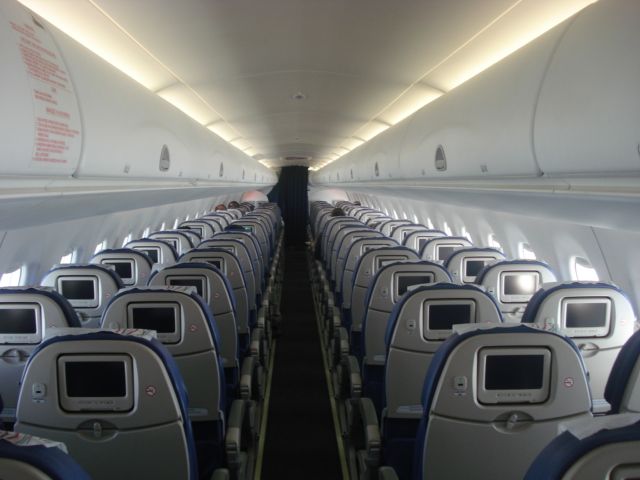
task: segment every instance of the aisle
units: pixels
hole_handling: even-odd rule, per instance
[[[307,269],[306,251],[304,247],[288,247],[286,251],[286,262],[281,307],[282,321],[274,365],[262,473],[261,478],[267,480],[303,478],[308,479],[341,479],[341,472],[335,433],[328,394],[310,286],[309,273]]]

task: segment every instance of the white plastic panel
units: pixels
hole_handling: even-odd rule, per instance
[[[535,125],[535,148],[543,171],[548,174],[598,172],[640,172],[640,63],[637,58],[640,47],[640,2],[629,0],[599,2],[577,15],[555,52],[542,88]]]
[[[2,0],[0,4],[0,60],[3,66],[3,74],[0,83],[0,100],[3,106],[3,114],[0,120],[0,164],[3,174],[20,175],[73,175],[77,179],[108,177],[112,179],[148,178],[209,180],[218,182],[275,183],[276,174],[227,143],[159,97],[143,87],[44,21],[40,20],[14,1]],[[168,145],[171,163],[168,170],[162,172],[158,166],[163,145]],[[33,161],[38,143],[49,151],[50,161]],[[58,122],[44,129],[42,121]],[[224,162],[224,175],[219,175],[220,161]],[[38,55],[47,59],[34,60]],[[59,69],[51,73],[46,69]]]
[[[552,50],[564,28],[563,24],[526,47],[420,110],[410,118],[401,158],[403,178],[428,178],[484,176],[488,177],[509,175],[534,176],[539,173],[531,147],[531,125],[534,115],[538,89]],[[436,149],[441,145],[444,149],[448,170],[441,172],[436,170],[435,163]]]
[[[38,174],[50,176],[68,176],[74,171],[79,161],[82,141],[82,129],[79,109],[74,87],[62,54],[50,32],[49,26],[15,2],[2,1],[0,5],[0,63],[2,70],[0,81],[0,103],[2,107],[0,118],[0,169],[3,175],[21,175]]]

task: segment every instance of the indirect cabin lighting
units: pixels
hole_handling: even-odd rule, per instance
[[[190,215],[188,215],[185,217],[185,221],[189,221],[190,219]]]
[[[59,263],[62,264],[71,264],[75,263],[77,254],[77,250],[73,250],[73,251],[67,254],[62,256]]]
[[[417,214],[413,214],[413,217],[414,223],[418,224],[419,222],[420,224]]]
[[[108,63],[171,104],[221,138],[230,143],[230,137],[237,137],[238,133],[195,89],[188,84],[136,39],[120,24],[94,1],[74,2],[72,8],[65,8],[64,3],[47,0],[18,0],[22,4],[32,10]]]
[[[178,218],[177,217],[174,221],[173,225],[173,229],[177,229],[178,226],[180,222],[180,219]]]
[[[428,216],[425,223],[428,228],[428,229],[433,230],[435,229],[435,227],[432,221]]]
[[[472,237],[465,227],[463,226],[460,231],[460,236],[463,237],[467,238],[469,241],[469,242],[473,243]]]
[[[143,231],[142,234],[142,238],[147,238],[149,236],[150,232],[150,227],[146,227]]]
[[[20,286],[23,278],[26,271],[26,266],[23,266],[13,271],[5,273],[0,277],[0,287],[5,287]]]
[[[536,260],[537,258],[536,254],[535,253],[528,243],[522,242],[520,242],[518,246],[518,254],[519,258],[523,259],[532,260]]]
[[[103,240],[97,244],[94,250],[94,254],[96,254],[103,250],[105,250],[107,247],[107,239]]]
[[[498,240],[495,234],[490,234],[488,237],[488,246],[496,249],[502,251],[502,246],[500,242]]]
[[[164,231],[166,228],[166,222],[162,222],[160,228],[161,231]]]
[[[366,131],[370,124],[385,122],[392,126],[400,122],[443,95],[474,77],[545,33],[565,20],[597,0],[566,0],[554,2],[517,1],[433,66],[382,109],[366,124],[358,129],[354,135],[361,131]],[[340,152],[336,159],[341,157],[348,152]],[[366,139],[373,139],[377,134]]]
[[[122,243],[122,247],[125,247],[127,243],[129,243],[132,239],[132,233],[129,233],[129,234],[125,236]]]
[[[448,236],[453,236],[453,234],[452,230],[446,221],[445,221],[443,225],[443,230],[446,234]]]
[[[596,0],[570,0],[543,2],[533,0],[512,2],[504,11],[465,40],[408,86],[348,138],[347,142],[353,143],[355,135],[367,142],[389,127],[400,122],[443,94],[460,85],[514,52]],[[224,140],[238,146],[230,140],[238,134],[200,94],[145,47],[94,0],[73,2],[73,8],[63,8],[65,3],[48,0],[18,0],[87,48],[146,88],[162,97]],[[251,147],[245,146],[239,149],[245,151]],[[351,150],[340,145],[339,149]],[[342,151],[336,158],[346,154]],[[300,92],[295,95],[307,96]]]
[[[571,257],[571,274],[573,279],[579,281],[599,281],[599,277],[596,271],[587,259],[580,257]]]

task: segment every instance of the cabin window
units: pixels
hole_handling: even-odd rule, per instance
[[[107,247],[107,241],[106,239],[97,244],[94,250],[94,254],[96,254],[103,250],[105,250]]]
[[[122,243],[122,247],[124,247],[132,240],[132,236],[133,236],[131,232],[126,236],[125,236]]]
[[[77,255],[77,250],[73,250],[73,251],[61,257],[60,262],[60,264],[70,264],[75,263]]]
[[[596,271],[587,259],[580,257],[575,256],[571,260],[571,273],[574,280],[583,281],[598,281],[599,277]]]
[[[488,243],[489,247],[497,249],[502,251],[502,246],[500,242],[498,240],[495,234],[490,234],[488,238]]]
[[[524,259],[531,260],[535,260],[538,258],[537,257],[535,253],[528,243],[524,242],[520,242],[518,246],[518,254],[519,258]]]
[[[147,238],[149,236],[150,232],[150,227],[146,227],[142,233],[142,238]]]
[[[445,221],[443,225],[443,230],[446,234],[448,236],[453,236],[453,233],[450,227],[446,221]]]
[[[444,149],[441,145],[439,145],[436,150],[435,157],[435,167],[437,171],[446,171],[447,169],[447,163],[445,154]]]
[[[167,145],[163,145],[161,149],[161,151],[159,163],[159,170],[163,172],[169,170],[171,161],[170,158],[170,154],[169,149]]]
[[[21,286],[23,278],[26,277],[26,265],[23,266],[11,272],[4,273],[0,278],[0,287],[4,287]]]
[[[461,227],[460,236],[467,238],[472,244],[473,242],[470,234],[464,226],[462,228]]]

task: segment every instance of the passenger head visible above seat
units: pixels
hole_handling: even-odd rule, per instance
[[[530,299],[543,283],[557,282],[557,278],[553,270],[546,263],[535,260],[503,260],[486,266],[477,276],[476,283],[485,287],[490,294],[494,295],[506,322],[519,322]]]
[[[505,260],[505,256],[501,251],[491,248],[465,248],[455,251],[446,259],[445,266],[450,273],[455,283],[467,284],[474,283],[478,274],[487,264],[501,260]]]
[[[605,386],[615,360],[622,346],[634,332],[636,319],[629,299],[620,289],[612,285],[600,282],[566,282],[557,284],[544,284],[530,300],[522,317],[522,323],[533,323],[544,329],[563,334],[574,339],[582,354],[589,372],[592,394],[595,399],[603,399]]]
[[[455,251],[473,246],[467,238],[463,237],[435,237],[425,243],[423,247],[420,251],[420,257],[427,260],[434,261],[438,261],[444,263]]]
[[[177,260],[178,255],[176,249],[169,243],[163,240],[155,239],[146,238],[142,239],[134,240],[125,245],[125,248],[130,248],[141,252],[147,255],[154,264],[158,263],[166,265],[169,264],[174,264]]]
[[[16,431],[44,437],[65,443],[72,457],[88,471],[94,480],[121,478],[172,478],[197,479],[197,463],[191,427],[187,412],[187,398],[183,382],[175,363],[165,348],[157,340],[103,332],[54,337],[40,345],[32,355],[25,369],[17,412]]]
[[[137,285],[137,286],[146,285],[153,263],[150,257],[146,254],[135,249],[127,248],[120,249],[108,249],[100,251],[90,259],[90,263],[104,265],[114,267],[123,284],[128,286]]]
[[[58,265],[51,269],[41,281],[41,285],[53,288],[66,298],[78,314],[82,327],[98,327],[101,316],[109,301],[123,286],[120,278],[115,271],[104,266],[96,264],[78,264],[76,265]]]
[[[424,383],[423,402],[424,416],[419,430],[415,478],[461,478],[511,479],[522,478],[534,458],[557,434],[559,423],[591,416],[591,400],[586,371],[580,354],[572,341],[562,336],[521,325],[484,329],[453,335],[440,347],[433,359]]]
[[[19,383],[25,365],[32,352],[45,338],[47,328],[64,327],[80,327],[80,322],[75,311],[66,299],[56,291],[48,288],[13,287],[11,288],[0,288],[0,359],[0,396],[2,403],[0,410],[0,421],[13,422],[20,388]]]

